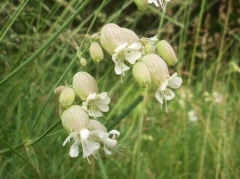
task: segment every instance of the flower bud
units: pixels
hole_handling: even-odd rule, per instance
[[[148,1],[146,0],[134,0],[135,4],[137,5],[138,9],[142,11],[146,10],[146,9],[148,6]]]
[[[103,60],[104,56],[102,48],[99,44],[100,43],[95,42],[94,41],[91,45],[89,50],[90,54],[91,57],[94,62],[101,62],[99,61]]]
[[[133,43],[135,43],[139,42],[139,38],[136,33],[129,29],[125,28],[120,28],[124,31],[126,38],[126,39],[129,45]]]
[[[162,40],[156,44],[156,46],[158,53],[163,60],[168,64],[166,65],[173,66],[177,63],[177,58],[175,53],[172,47],[167,41],[163,40]]]
[[[65,88],[65,86],[58,86],[58,87],[54,89],[54,93],[56,94],[60,94]]]
[[[151,54],[155,53],[155,51],[153,45],[149,43],[148,43],[144,45],[144,50],[145,54]]]
[[[113,54],[115,49],[119,46],[127,42],[124,31],[117,25],[113,23],[109,23],[111,24],[107,24],[102,28],[100,36],[100,42],[102,47],[111,55]]]
[[[151,76],[149,71],[146,65],[142,62],[138,62],[134,64],[132,70],[133,75],[134,79],[138,82],[140,86],[145,88],[149,86],[150,86],[151,82]]]
[[[63,111],[61,118],[63,127],[64,128],[70,133],[74,131],[78,131],[85,128],[88,124],[89,118],[88,114],[78,105],[72,105],[72,106]]]
[[[65,108],[66,108],[72,105],[75,99],[75,93],[73,89],[69,87],[65,87],[61,93],[59,97],[59,101],[62,107],[63,106]]]
[[[158,56],[159,55],[153,54],[147,54],[149,55],[145,55],[142,59],[142,62],[146,65],[150,73],[152,82],[157,85],[159,86],[164,82],[166,81],[169,76],[168,68],[166,64],[163,59]]]
[[[79,72],[75,74],[73,78],[73,88],[75,92],[80,98],[82,100],[86,100],[86,99],[90,93],[98,93],[98,89],[97,84],[94,78],[89,74],[85,72]]]
[[[80,58],[80,63],[84,68],[87,64],[87,60],[84,58]]]
[[[98,42],[100,39],[100,34],[99,33],[95,33],[91,35],[90,39],[92,39],[94,41]]]

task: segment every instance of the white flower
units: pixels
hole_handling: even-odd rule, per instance
[[[107,133],[108,132],[99,129],[92,131],[92,133],[90,134],[94,135],[99,138],[104,145],[104,150],[106,155],[111,155],[111,150],[110,152],[109,148],[114,149],[118,146],[116,145],[118,145],[116,140],[115,139],[115,138],[120,136],[120,132],[116,130],[111,130],[111,131]]]
[[[148,2],[149,4],[154,3],[157,8],[160,4],[162,8],[165,13],[165,9],[164,0],[152,0],[148,0]],[[171,1],[169,0],[165,0],[166,1]]]
[[[124,72],[130,69],[125,63],[126,61],[133,65],[140,57],[141,59],[141,54],[140,50],[141,48],[141,44],[139,43],[132,43],[129,47],[127,42],[117,47],[114,52],[115,52],[112,56],[112,60],[114,61],[115,65],[115,70],[116,74],[124,76]]]
[[[83,158],[87,157],[88,160],[88,156],[93,155],[96,159],[95,155],[95,151],[99,149],[100,148],[100,144],[91,140],[90,136],[91,134],[89,130],[87,129],[83,129],[75,132],[71,132],[70,134],[64,142],[63,145],[64,147],[68,141],[69,143],[72,137],[74,141],[70,149],[69,155],[72,157],[77,157],[79,154],[79,148],[78,150],[79,145],[82,145],[83,153]]]
[[[109,107],[108,105],[110,101],[110,99],[107,95],[107,92],[104,92],[100,94],[92,93],[90,93],[87,98],[85,102],[83,102],[83,104],[82,108],[88,112],[89,116],[98,117],[99,117],[103,116],[102,112],[106,112],[109,111]]]
[[[176,89],[180,87],[182,82],[182,79],[179,77],[177,77],[177,73],[175,73],[170,77],[163,83],[162,84],[158,89],[155,94],[156,99],[157,99],[162,105],[165,99],[165,108],[167,112],[167,101],[173,99],[175,96],[174,92],[170,89],[166,87],[172,87],[170,88]]]
[[[195,111],[193,110],[192,110],[188,112],[188,115],[189,121],[194,122],[198,120],[198,118]]]
[[[217,92],[213,92],[214,103],[216,103],[216,104],[221,102],[223,99],[223,95],[222,94]]]

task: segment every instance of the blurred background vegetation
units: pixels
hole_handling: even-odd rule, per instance
[[[68,153],[70,145],[61,147],[67,135],[60,124],[51,131],[52,134],[33,145],[38,161],[40,175],[29,164],[13,152],[0,153],[0,178],[129,178],[151,178],[155,179],[182,178],[240,178],[240,111],[239,107],[240,95],[240,1],[236,0],[171,0],[167,5],[166,13],[152,4],[145,12],[139,11],[134,3],[128,0],[107,0],[97,18],[90,33],[99,32],[102,26],[107,23],[112,22],[135,31],[139,37],[151,37],[157,34],[159,39],[167,40],[175,49],[179,62],[175,67],[170,69],[171,75],[175,70],[183,79],[182,87],[176,91],[176,96],[168,105],[168,113],[163,110],[155,99],[154,94],[156,89],[141,89],[134,81],[129,70],[122,84],[119,77],[112,72],[99,85],[100,91],[108,91],[111,98],[111,109],[101,121],[108,124],[118,116],[140,95],[144,95],[144,100],[123,119],[115,128],[122,132],[118,142],[126,147],[120,154],[116,152],[111,156],[105,156],[101,150],[97,160],[90,158],[91,166],[83,157],[71,158]],[[0,137],[13,147],[22,143],[21,131],[24,125],[28,120],[28,138],[34,139],[40,136],[59,120],[58,109],[58,95],[53,95],[42,112],[38,115],[45,101],[56,83],[76,54],[72,38],[80,45],[92,20],[102,1],[98,0],[92,0],[50,45],[32,61],[5,83],[0,85]],[[1,0],[0,5],[0,80],[2,80],[39,49],[70,17],[83,2],[82,0]],[[109,55],[99,64],[92,62],[87,52],[84,56],[88,61],[88,65],[83,68],[77,60],[61,82],[63,85],[65,79],[69,84],[73,75],[77,72],[83,70],[91,73],[98,81],[113,64]],[[27,159],[26,149],[21,147],[15,151]],[[2,140],[0,144],[0,151],[9,147]]]

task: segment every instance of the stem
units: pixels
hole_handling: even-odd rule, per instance
[[[129,107],[124,110],[121,115],[114,120],[113,123],[107,126],[107,130],[110,130],[114,128],[126,115],[140,103],[143,99],[143,98],[144,97],[140,96],[132,102],[129,106]]]
[[[44,50],[55,40],[58,36],[67,26],[81,11],[83,11],[89,2],[89,0],[85,0],[72,16],[68,19],[66,21],[49,40],[42,45],[37,51],[24,62],[12,72],[8,75],[1,81],[0,82],[0,86],[1,86],[5,83],[15,75],[19,72],[27,65],[31,62]]]
[[[195,35],[195,40],[193,50],[191,61],[189,76],[187,83],[190,84],[191,80],[191,75],[192,77],[193,70],[195,63],[196,50],[198,42],[199,35],[200,29],[202,23],[202,19],[204,11],[204,8],[206,0],[203,0],[201,4],[201,8],[199,18],[197,29],[196,36]]]
[[[0,37],[0,43],[8,31],[9,29],[12,25],[16,19],[18,15],[22,12],[23,8],[25,7],[29,0],[27,0],[23,3],[21,3],[18,9],[19,10],[14,12],[16,13],[14,13],[12,18],[9,19],[9,22],[6,23],[7,25],[6,29],[3,29],[3,32]]]

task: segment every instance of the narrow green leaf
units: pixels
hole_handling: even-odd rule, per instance
[[[25,147],[26,149],[27,155],[29,160],[36,170],[40,175],[39,165],[38,164],[38,160],[33,147]]]

